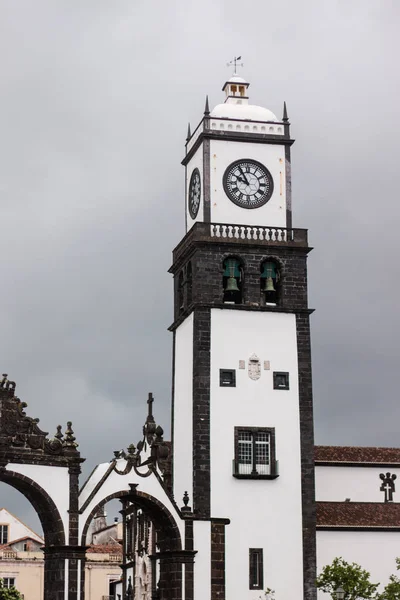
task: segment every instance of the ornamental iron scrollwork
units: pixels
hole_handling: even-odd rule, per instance
[[[168,443],[164,441],[163,437],[164,431],[162,427],[156,424],[153,414],[152,406],[154,401],[153,395],[149,393],[147,402],[148,406],[148,414],[143,429],[143,438],[138,442],[136,447],[133,443],[129,445],[126,451],[122,449],[114,451],[113,470],[120,475],[126,475],[133,470],[139,477],[147,477],[157,472],[157,468],[161,471],[164,484],[168,488],[170,481],[170,448]],[[119,460],[124,460],[126,465],[121,469],[118,464]],[[147,457],[143,462],[142,457],[145,452]],[[143,472],[144,466],[148,468]]]

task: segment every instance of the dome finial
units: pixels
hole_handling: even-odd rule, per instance
[[[206,99],[205,106],[204,115],[207,116],[210,114],[209,105],[209,101],[208,96],[207,94]]]

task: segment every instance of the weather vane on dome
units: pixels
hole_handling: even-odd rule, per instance
[[[234,76],[237,72],[237,68],[238,66],[242,67],[245,65],[242,63],[238,63],[239,59],[240,61],[242,57],[240,56],[238,57],[234,57],[234,59],[227,63],[227,65],[228,67],[234,65]]]

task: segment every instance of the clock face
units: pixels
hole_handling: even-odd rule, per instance
[[[271,197],[273,192],[273,180],[271,174],[265,166],[255,160],[247,159],[241,159],[231,164],[226,170],[223,177],[223,183],[225,191],[232,202],[243,208],[251,209],[260,207],[267,203]]]
[[[199,169],[195,168],[192,173],[190,180],[188,194],[189,213],[192,219],[195,219],[198,213],[200,203],[201,193],[201,181]]]

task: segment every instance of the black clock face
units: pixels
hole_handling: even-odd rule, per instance
[[[242,208],[251,209],[260,207],[267,203],[271,197],[273,192],[273,180],[271,175],[267,168],[257,161],[249,159],[241,159],[231,164],[226,170],[223,177],[223,183],[225,191],[231,201]]]
[[[199,169],[195,168],[192,173],[190,180],[188,194],[189,213],[192,219],[195,219],[198,213],[199,208],[200,204],[201,192],[201,181]]]

